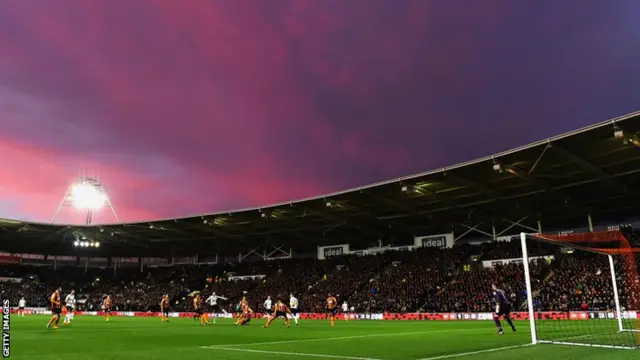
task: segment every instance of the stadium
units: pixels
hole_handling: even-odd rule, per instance
[[[87,214],[86,225],[43,224],[6,219],[0,220],[1,286],[5,309],[5,355],[10,341],[10,355],[18,359],[46,359],[63,356],[84,359],[164,359],[181,358],[258,359],[313,358],[375,360],[479,359],[496,355],[516,359],[556,357],[602,359],[639,359],[640,282],[638,275],[640,176],[640,111],[502,153],[440,169],[318,197],[256,208],[139,223],[92,224],[91,211],[112,205],[98,180],[86,178],[68,192],[61,206],[69,202]],[[44,328],[51,315],[50,296],[60,286],[63,298],[73,289],[76,293],[75,316],[71,323],[56,330]],[[289,303],[290,293],[299,300],[299,314],[294,319],[298,326],[283,327],[283,319],[264,329],[267,296]],[[504,290],[511,304],[516,333],[507,328],[499,337],[494,322],[495,304],[492,283]],[[194,318],[194,297],[200,293],[204,299],[217,293],[219,310],[204,309],[212,323],[205,327]],[[237,306],[244,296],[253,312],[248,326],[236,326]],[[339,311],[330,327],[326,297],[335,295]],[[168,319],[161,320],[161,298],[169,295]],[[104,321],[104,296],[112,296],[111,317]]]

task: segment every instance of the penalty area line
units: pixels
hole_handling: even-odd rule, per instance
[[[454,358],[474,355],[493,352],[506,350],[527,347],[533,344],[523,344],[519,345],[503,347],[477,351],[460,353],[444,355],[440,356],[424,358],[418,360],[434,360]]]
[[[357,357],[334,355],[323,354],[305,353],[294,352],[272,351],[267,350],[245,349],[236,348],[214,347],[209,348],[222,351],[230,351],[252,353],[266,354],[288,356],[308,357],[325,358],[335,359],[352,360],[382,360],[380,359],[361,357]]]

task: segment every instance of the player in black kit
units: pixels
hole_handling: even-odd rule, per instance
[[[493,315],[493,319],[498,329],[498,334],[501,335],[504,333],[502,326],[501,327],[500,317],[504,316],[505,321],[509,324],[515,333],[516,329],[510,317],[511,305],[504,291],[498,288],[496,284],[492,284],[492,288],[495,301],[496,305],[495,312]]]

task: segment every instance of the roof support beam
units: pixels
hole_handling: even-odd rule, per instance
[[[348,227],[355,229],[359,232],[368,234],[377,238],[383,234],[375,230],[371,230],[368,225],[371,224],[362,224],[356,223],[346,218],[339,218],[329,213],[307,207],[302,207],[304,210],[317,216],[325,219],[333,223],[333,225],[338,224],[343,224]]]
[[[502,193],[496,190],[490,188],[485,185],[475,182],[454,173],[445,171],[445,176],[449,177],[454,181],[468,186],[477,188],[487,195],[491,197],[494,201],[503,200],[508,200],[509,198]],[[521,208],[530,214],[539,214],[539,210],[526,204],[520,203],[516,201],[516,208]],[[525,172],[525,176],[530,178]]]
[[[597,166],[585,159],[562,147],[557,144],[552,144],[551,148],[566,159],[580,166],[593,174],[602,178],[610,177],[610,174],[605,171],[601,168]]]
[[[253,254],[261,258],[262,258],[263,262],[266,258],[263,255],[263,254],[258,253],[259,248],[257,247],[244,254],[242,253],[239,254],[239,262],[241,262],[249,256]]]
[[[36,240],[31,244],[25,247],[25,251],[27,251],[35,247],[41,243],[45,242],[56,236],[61,234],[65,235],[71,231],[69,227],[63,227],[51,232],[45,236],[40,238]],[[26,226],[25,224],[25,227],[21,227],[18,231],[23,231],[23,230]]]
[[[419,211],[414,207],[405,205],[399,202],[384,195],[370,193],[365,190],[361,190],[360,193],[371,199],[381,200],[382,204],[393,207],[398,210],[401,210],[409,214],[416,213]],[[376,219],[383,219],[383,217],[379,217]]]
[[[288,229],[274,229],[270,230],[253,232],[245,233],[233,233],[225,235],[225,238],[233,238],[255,236],[261,236],[277,234],[293,233],[301,231],[318,230],[324,230],[333,227],[333,225],[317,225],[319,226],[301,227],[294,228]]]
[[[462,224],[457,224],[460,226],[467,229],[465,232],[459,235],[454,238],[454,242],[466,236],[474,231],[493,238],[493,234],[490,234],[486,232],[477,229],[485,222],[481,221],[474,226],[470,226]]]
[[[289,252],[287,252],[282,249],[285,245],[282,245],[278,246],[273,246],[274,250],[269,253],[267,253],[265,249],[264,254],[263,260],[271,260],[285,258],[290,259],[292,256],[292,249],[289,249]],[[277,252],[279,256],[274,256]]]
[[[474,181],[472,181],[460,175],[451,172],[445,171],[444,173],[445,177],[449,178],[454,181],[465,185],[470,187],[474,187],[480,190],[487,195],[495,199],[503,199],[506,197],[498,191],[492,189],[484,185]]]
[[[493,161],[498,164],[503,168],[510,173],[519,177],[524,180],[541,188],[547,191],[555,191],[559,193],[565,197],[565,203],[570,207],[574,209],[579,207],[585,210],[588,209],[577,200],[572,199],[566,191],[558,188],[550,184],[546,181],[542,179],[531,176],[526,172],[519,168],[515,166],[505,164],[500,162],[496,159]]]
[[[627,189],[626,186],[620,183],[613,178],[610,173],[606,172],[605,170],[583,158],[560,146],[556,144],[552,145],[553,150],[568,160],[580,166],[584,169],[588,171],[599,178],[609,182],[610,183],[626,192]]]
[[[546,143],[548,144],[545,146],[540,154],[530,169],[528,173],[529,175],[533,174],[538,165],[543,158],[546,153],[551,146],[550,143]]]
[[[390,206],[398,210],[403,211],[403,215],[397,216],[392,216],[378,217],[377,220],[386,221],[393,220],[397,218],[401,218],[420,214],[424,212],[419,210],[412,206],[407,206],[395,200],[383,195],[374,194],[361,191],[361,193],[370,198],[378,198],[382,200],[386,206]],[[415,230],[417,228],[404,228],[400,230],[408,234],[412,235],[412,230]],[[436,216],[432,216],[446,221],[451,222],[451,221],[443,216],[440,215]],[[428,219],[431,221],[438,221],[433,219]]]
[[[425,187],[421,187],[417,185],[412,185],[411,188],[414,191],[422,195],[431,197],[450,206],[452,208],[458,207],[458,202],[451,198],[447,196]]]
[[[503,218],[503,220],[509,223],[510,223],[510,225],[496,234],[496,238],[497,236],[501,236],[504,234],[508,231],[517,226],[530,231],[537,232],[537,229],[523,224],[523,223],[527,218],[528,220],[528,216],[524,216],[526,217],[523,217],[517,221],[513,221],[505,218]]]

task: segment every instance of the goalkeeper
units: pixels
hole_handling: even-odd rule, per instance
[[[493,315],[493,319],[498,329],[498,334],[501,335],[504,333],[502,326],[501,327],[500,317],[504,316],[505,321],[509,324],[515,333],[516,329],[510,317],[511,305],[504,291],[498,288],[496,284],[492,284],[492,288],[495,301],[496,305],[495,309],[495,313]]]

